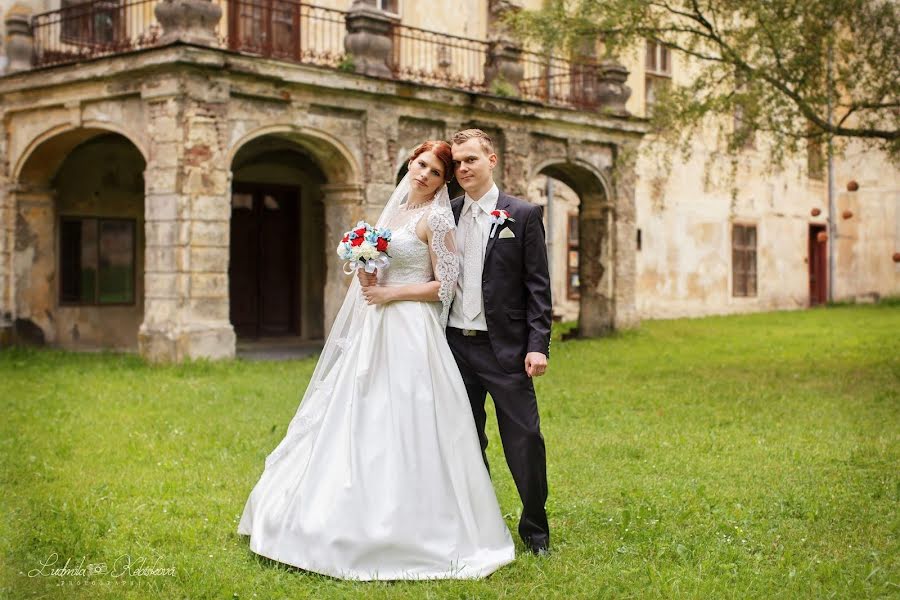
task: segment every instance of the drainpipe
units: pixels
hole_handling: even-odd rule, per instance
[[[551,286],[552,286],[554,267],[554,253],[553,253],[555,234],[554,226],[553,195],[553,179],[546,175],[545,192],[547,201],[546,205],[547,215],[547,227],[546,242],[548,258],[548,272],[550,276]]]
[[[837,233],[835,218],[836,211],[835,204],[835,189],[834,164],[832,136],[829,132],[827,139],[827,161],[828,225],[828,279],[827,294],[829,303],[835,301],[835,284]],[[833,52],[833,44],[830,40],[828,48],[827,62],[828,94],[827,116],[828,124],[832,125],[833,111],[833,83],[832,74]]]

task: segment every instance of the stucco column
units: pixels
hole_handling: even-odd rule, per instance
[[[31,69],[34,62],[34,38],[31,23],[31,11],[21,4],[14,4],[5,19],[6,35],[5,46],[7,61],[6,72],[11,73]]]
[[[354,0],[346,17],[347,34],[345,38],[345,49],[353,61],[355,72],[362,74],[387,78],[392,77],[391,63],[393,59],[393,38],[392,33],[394,25],[398,19],[375,7],[374,0]]]
[[[41,186],[22,184],[6,188],[11,194],[10,202],[13,209],[12,219],[14,223],[11,285],[14,319],[21,321],[25,336],[33,343],[52,342],[56,341],[56,325],[50,315],[57,300],[56,210],[55,193],[51,188]]]
[[[145,316],[138,335],[141,355],[152,361],[179,361],[198,358],[221,359],[235,356],[235,336],[229,317],[228,274],[230,219],[230,174],[227,169],[222,136],[228,92],[211,81],[184,81],[184,93],[179,85],[155,86],[152,81],[141,91],[148,105],[150,149],[146,172],[145,215],[146,240],[145,263]]]
[[[524,66],[521,61],[522,47],[505,35],[501,35],[490,41],[486,58],[485,71],[485,82],[490,93],[503,96],[520,96],[519,86],[524,76]]]
[[[503,96],[520,96],[519,86],[524,76],[524,66],[521,59],[523,49],[521,44],[514,36],[507,25],[505,19],[521,10],[523,5],[520,0],[488,0],[488,47],[485,65],[485,81],[489,92]]]
[[[216,3],[206,0],[160,0],[153,11],[162,28],[161,44],[167,44],[178,41],[186,43],[210,46],[218,45],[216,33],[216,28],[222,15],[222,8]]]
[[[503,143],[503,147],[496,147],[498,153],[503,152],[502,165],[503,170],[502,178],[494,177],[503,191],[511,195],[525,199],[528,195],[529,169],[532,141],[528,130],[515,127],[508,127],[502,133],[504,140],[495,139],[498,144]]]
[[[4,178],[0,178],[0,347],[10,344],[12,340],[12,331],[15,315],[13,297],[14,299],[13,257],[15,237],[15,209],[11,187]]]
[[[629,114],[626,108],[626,104],[631,94],[631,89],[626,84],[629,72],[623,65],[612,59],[607,59],[600,62],[597,80],[596,97],[601,110],[619,116],[625,116]]]
[[[580,276],[579,297],[579,335],[583,337],[595,337],[608,333],[614,326],[614,286],[612,224],[614,220],[613,206],[601,192],[582,193],[579,214],[579,272]]]
[[[615,217],[612,227],[613,235],[612,262],[614,266],[613,297],[614,301],[613,324],[615,329],[633,328],[639,326],[639,318],[636,306],[636,239],[635,158],[637,154],[637,146],[625,145],[618,153],[614,170],[614,210]]]
[[[352,276],[343,274],[343,262],[338,256],[336,250],[342,234],[352,227],[364,217],[363,190],[361,186],[353,184],[331,184],[322,186],[324,196],[325,218],[325,240],[326,270],[324,300],[325,332],[327,336],[344,298]]]

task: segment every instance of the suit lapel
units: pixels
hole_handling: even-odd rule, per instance
[[[509,208],[508,198],[504,193],[500,192],[496,206],[496,210],[505,210]],[[486,263],[496,240],[499,236],[499,231],[500,227],[498,226],[497,230],[492,238],[489,238],[485,253],[485,263]]]
[[[462,208],[464,204],[464,197],[460,197],[452,201],[451,206],[452,211],[456,225],[458,225],[461,213]]]

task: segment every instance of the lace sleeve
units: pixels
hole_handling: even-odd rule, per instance
[[[430,247],[432,264],[436,280],[440,282],[439,298],[442,303],[441,325],[446,326],[459,274],[459,258],[455,241],[455,222],[449,207],[435,206],[429,215],[427,223],[432,233]]]

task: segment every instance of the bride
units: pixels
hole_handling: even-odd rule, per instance
[[[380,580],[484,577],[514,559],[514,544],[503,519],[484,462],[464,384],[444,335],[459,269],[453,236],[455,227],[446,184],[452,175],[451,147],[444,141],[425,141],[414,150],[409,161],[409,171],[393,193],[376,225],[392,229],[390,266],[378,273],[377,284],[363,274],[353,280],[298,410],[283,440],[265,460],[265,469],[246,503],[237,533],[250,536],[249,546],[254,553],[303,569],[343,579]]]

